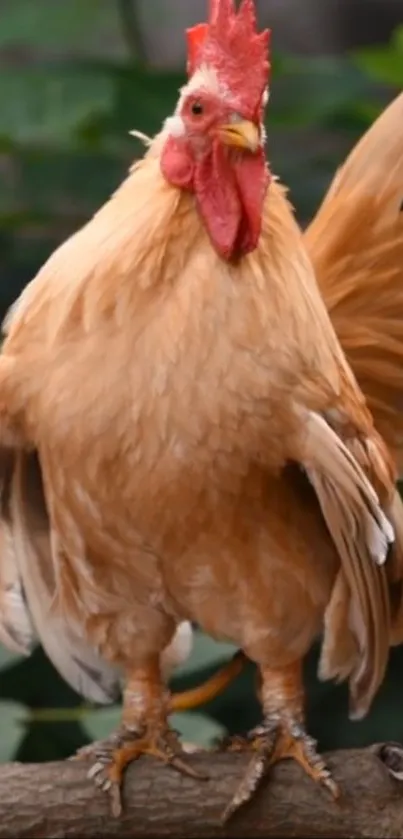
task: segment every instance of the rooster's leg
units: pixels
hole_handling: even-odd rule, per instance
[[[169,697],[165,686],[161,680],[158,661],[135,671],[128,678],[124,694],[122,720],[120,728],[105,740],[90,744],[79,751],[75,757],[83,759],[92,759],[92,765],[88,774],[98,786],[110,794],[113,814],[118,817],[122,811],[121,790],[124,771],[129,764],[143,755],[150,755],[182,772],[198,779],[203,777],[188,764],[183,757],[183,751],[176,734],[168,725],[167,716],[169,705]]]
[[[267,773],[270,766],[283,759],[292,758],[297,761],[313,780],[320,783],[329,790],[333,797],[337,798],[339,794],[338,788],[324,762],[316,750],[316,743],[307,733],[304,726],[303,704],[304,696],[301,664],[295,665],[279,670],[271,670],[267,668],[261,668],[261,698],[264,716],[263,723],[253,730],[244,741],[237,737],[227,746],[231,750],[252,749],[255,753],[240,785],[224,813],[224,821],[227,821],[238,808],[252,798],[261,780]]]

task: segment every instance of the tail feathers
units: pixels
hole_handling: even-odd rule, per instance
[[[170,707],[171,712],[183,711],[193,709],[212,701],[224,691],[238,676],[246,666],[248,659],[244,652],[240,650],[212,676],[199,686],[180,693],[176,693],[171,696]]]
[[[401,154],[403,131],[403,93],[401,93],[385,109],[360,139],[336,174],[322,204],[321,211],[327,209],[342,191],[351,191],[357,186],[366,191],[368,195],[375,195],[384,188],[385,182],[391,182],[396,169],[400,171],[402,161],[398,159]]]
[[[52,559],[48,518],[44,499],[40,467],[35,454],[18,454],[15,459],[10,496],[10,516],[9,525],[18,572],[38,638],[51,661],[66,681],[79,693],[89,700],[104,705],[117,700],[120,694],[120,672],[107,663],[52,610],[53,596]]]
[[[342,571],[351,593],[351,605],[349,615],[349,623],[359,650],[350,679],[351,715],[357,718],[365,714],[383,678],[388,658],[390,634],[390,608],[386,569],[384,563],[394,536],[392,527],[380,507],[378,499],[369,481],[344,444],[322,417],[316,414],[309,415],[307,447],[303,465],[316,493],[326,524],[340,556]]]
[[[319,285],[339,340],[356,377],[366,397],[377,427],[398,460],[399,468],[403,471],[403,159],[403,93],[383,113],[355,147],[337,174],[317,214],[304,237],[314,266]]]

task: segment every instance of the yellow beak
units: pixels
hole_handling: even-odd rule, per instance
[[[245,120],[240,121],[220,126],[218,133],[220,140],[227,145],[244,149],[254,152],[258,150],[261,141],[259,129],[253,122]]]

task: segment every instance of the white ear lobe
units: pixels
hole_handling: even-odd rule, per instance
[[[178,115],[173,115],[165,120],[164,125],[164,130],[172,136],[177,137],[182,137],[185,133],[185,126],[182,118]]]

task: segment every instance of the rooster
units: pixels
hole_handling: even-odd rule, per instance
[[[112,198],[52,256],[21,295],[7,319],[0,363],[0,439],[2,450],[4,536],[9,566],[18,570],[35,628],[62,672],[96,699],[110,698],[117,683],[123,680],[122,726],[109,740],[90,748],[92,776],[111,793],[114,813],[120,813],[120,783],[126,765],[146,753],[195,775],[166,719],[170,708],[162,657],[170,650],[170,663],[178,656],[178,626],[193,620],[212,636],[233,642],[258,664],[264,722],[249,738],[256,755],[225,816],[247,799],[271,763],[283,756],[294,756],[311,776],[336,794],[336,787],[304,726],[301,662],[325,618],[324,671],[349,678],[352,714],[363,715],[383,678],[389,650],[391,603],[388,572],[392,544],[400,558],[400,521],[394,461],[379,433],[335,333],[284,188],[271,175],[264,151],[263,117],[268,98],[268,32],[257,33],[253,0],[244,0],[236,13],[232,0],[211,0],[209,21],[188,31],[188,76],[175,111]],[[340,640],[340,625],[348,628],[349,645]]]
[[[400,94],[386,109],[358,143],[336,175],[317,214],[305,233],[305,243],[314,266],[322,294],[341,345],[365,395],[376,424],[397,463],[400,479],[403,472],[403,280],[403,94]],[[171,698],[181,708],[193,707],[213,699],[232,682],[244,667],[248,657],[238,653],[209,680],[191,693],[176,694]],[[391,630],[391,645],[403,643],[403,601],[401,597],[401,575],[399,559],[396,553],[389,561],[389,577],[395,609]],[[342,616],[337,636],[334,623],[326,638],[341,651],[353,641]],[[396,521],[401,523],[400,500],[395,496]],[[331,607],[325,614],[327,622],[331,619],[332,611],[338,600],[333,600]],[[333,674],[322,664],[319,671],[327,678]],[[342,598],[339,602],[345,607],[347,601]],[[321,660],[326,661],[326,647]]]

